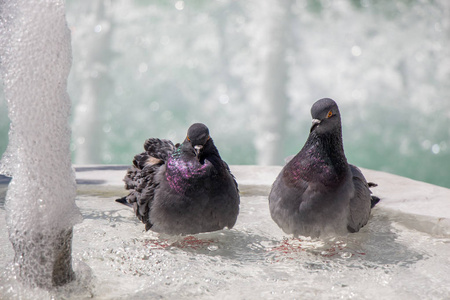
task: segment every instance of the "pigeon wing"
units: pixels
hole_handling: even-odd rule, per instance
[[[358,232],[363,226],[367,224],[370,215],[371,205],[371,191],[369,190],[369,186],[365,178],[360,170],[355,166],[350,164],[350,169],[352,173],[352,178],[354,186],[354,196],[350,200],[350,212],[348,220],[348,226],[347,228],[349,232]]]
[[[236,197],[236,202],[230,201],[232,203],[230,203],[234,208],[231,214],[231,215],[235,217],[230,217],[228,223],[227,221],[227,226],[230,230],[235,225],[237,218],[238,213],[239,215],[239,207],[240,201],[238,184],[235,177],[231,172],[230,168],[226,162],[222,160],[222,161],[227,173],[232,178],[234,185],[230,187],[237,196]],[[232,193],[230,194],[235,194],[233,193]]]
[[[146,140],[144,144],[144,148],[147,154],[152,157],[163,161],[166,162],[168,158],[172,153],[175,149],[174,145],[170,140],[154,138],[149,138],[151,139]]]
[[[132,206],[138,219],[142,221],[145,225],[145,229],[149,230],[152,226],[149,216],[151,204],[153,200],[155,192],[160,183],[155,180],[155,176],[160,167],[165,163],[170,155],[174,151],[175,147],[171,141],[154,138],[151,138],[145,141],[144,146],[145,152],[138,154],[134,157],[133,164],[128,170],[124,178],[125,188],[130,191],[129,195],[125,197],[126,202]],[[119,199],[116,201],[123,203],[123,199]]]

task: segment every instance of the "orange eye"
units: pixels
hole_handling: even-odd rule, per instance
[[[186,138],[190,143],[190,139],[188,135]]]
[[[331,110],[330,110],[327,115],[327,118],[330,118],[333,114]]]

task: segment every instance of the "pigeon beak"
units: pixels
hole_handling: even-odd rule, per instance
[[[195,154],[196,152],[196,157],[198,158],[202,149],[203,149],[203,146],[201,145],[195,145],[194,148]]]
[[[312,120],[312,125],[310,131],[311,133],[321,122],[321,120],[315,119]]]

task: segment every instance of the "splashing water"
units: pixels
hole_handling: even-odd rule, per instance
[[[14,299],[20,298],[45,299],[53,298],[76,299],[92,298],[97,299],[274,299],[334,299],[345,298],[370,299],[374,298],[399,299],[448,298],[450,292],[448,248],[450,244],[449,235],[435,235],[427,233],[429,229],[426,224],[409,227],[411,216],[394,214],[384,210],[382,204],[374,209],[369,223],[360,232],[344,237],[322,240],[305,238],[297,239],[286,237],[271,219],[267,201],[270,184],[280,169],[274,170],[272,179],[264,181],[264,174],[249,168],[234,173],[240,178],[241,208],[237,223],[233,229],[187,236],[171,236],[143,231],[143,225],[135,216],[131,209],[115,202],[115,198],[125,192],[119,182],[127,168],[115,171],[114,167],[103,167],[107,177],[103,177],[98,169],[90,173],[86,167],[76,175],[84,179],[78,187],[77,203],[84,217],[84,222],[74,227],[73,253],[77,280],[52,292],[23,291],[7,271],[0,274],[0,295]],[[0,233],[0,270],[13,250],[4,246],[5,235]],[[111,172],[119,175],[114,180],[110,180]],[[105,185],[96,184],[98,179],[105,180]],[[0,210],[0,228],[2,224],[2,210]],[[252,184],[266,182],[264,186]]]
[[[0,172],[13,177],[6,196],[7,224],[11,241],[14,247],[17,276],[28,285],[48,288],[55,285],[61,285],[72,279],[71,254],[72,226],[80,221],[80,214],[75,202],[76,189],[74,172],[71,167],[70,150],[70,130],[68,124],[70,109],[70,100],[66,92],[67,78],[71,64],[71,55],[70,34],[65,21],[63,1],[23,1],[3,1],[0,34],[0,43],[3,47],[0,60],[5,94],[8,103],[9,115],[11,122],[8,148],[1,161]]]

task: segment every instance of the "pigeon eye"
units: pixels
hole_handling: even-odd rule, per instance
[[[191,141],[188,135],[187,137],[186,137],[189,142]]]
[[[327,115],[327,118],[330,118],[333,114],[331,110],[330,110]]]

